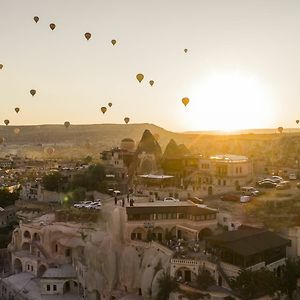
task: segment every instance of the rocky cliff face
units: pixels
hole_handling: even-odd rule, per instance
[[[72,261],[80,283],[87,288],[88,293],[98,292],[102,299],[109,299],[113,291],[118,290],[137,293],[140,288],[144,299],[149,299],[158,291],[157,280],[160,271],[167,268],[169,264],[170,257],[161,251],[152,247],[148,244],[136,243],[134,245],[124,241],[124,234],[125,210],[121,207],[116,207],[109,203],[103,207],[102,216],[97,224],[93,223],[54,222],[46,226],[36,222],[35,225],[25,224],[15,231],[14,236],[14,240],[10,248],[12,252],[19,251],[22,246],[21,241],[25,231],[38,232],[41,238],[39,244],[39,248],[43,256],[45,256],[48,266],[52,265],[71,264],[71,256],[66,256],[66,249],[71,249],[72,257]],[[84,276],[80,275],[81,265],[85,266]],[[36,255],[38,261],[41,258]]]
[[[144,152],[144,153],[148,154],[152,154],[155,156],[156,160],[159,160],[161,158],[162,152],[161,148],[159,144],[152,134],[148,129],[146,129],[143,134],[141,139],[137,147],[136,151],[136,155],[138,155]]]

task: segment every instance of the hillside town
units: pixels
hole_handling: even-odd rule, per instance
[[[124,137],[118,145],[101,152],[98,158],[86,157],[76,161],[54,158],[39,160],[13,155],[1,157],[0,224],[1,247],[0,254],[0,299],[7,300],[87,299],[92,300],[169,299],[173,300],[206,299],[298,299],[300,295],[300,265],[298,260],[300,253],[300,204],[299,169],[288,166],[279,169],[269,165],[267,161],[255,160],[240,153],[217,153],[213,155],[194,153],[186,146],[171,139],[163,151],[158,140],[149,130],[145,130],[139,141]]]

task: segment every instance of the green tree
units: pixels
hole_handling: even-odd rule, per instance
[[[199,272],[196,278],[196,283],[198,288],[205,291],[211,286],[216,284],[216,282],[214,278],[208,270],[204,268],[202,268]]]
[[[159,289],[156,300],[164,300],[169,299],[169,296],[170,294],[178,289],[178,284],[175,278],[172,278],[168,273],[164,272],[160,278],[158,280],[158,285]]]
[[[44,188],[49,191],[54,191],[58,192],[62,186],[63,181],[63,177],[60,172],[56,172],[48,174],[47,174],[43,176],[42,181]]]
[[[0,207],[6,208],[5,207],[7,206],[14,205],[16,200],[20,199],[19,198],[19,191],[16,191],[12,193],[10,192],[6,189],[0,189]]]
[[[242,270],[236,278],[232,280],[231,285],[240,295],[244,299],[249,300],[257,297],[266,295],[273,296],[275,292],[279,290],[280,284],[280,278],[276,277],[275,273],[266,269],[262,269],[257,271],[246,270]]]
[[[279,289],[291,299],[293,298],[293,292],[296,290],[297,286],[297,279],[300,278],[300,262],[298,261],[293,261],[289,259],[288,259],[285,266],[283,270],[281,281],[281,289]]]

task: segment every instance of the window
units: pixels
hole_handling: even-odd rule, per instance
[[[50,285],[47,285],[47,291],[50,291],[51,290]]]
[[[55,252],[58,252],[58,245],[56,243],[55,248]]]
[[[66,257],[70,257],[71,255],[71,249],[66,249],[65,254]]]
[[[31,270],[33,273],[33,266],[31,266]]]
[[[53,285],[53,291],[57,291],[57,286],[55,285]]]

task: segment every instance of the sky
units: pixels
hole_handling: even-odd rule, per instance
[[[296,119],[300,119],[300,0],[150,0],[8,0],[0,0],[0,63],[4,66],[0,73],[0,120],[9,119],[11,125],[48,124],[62,124],[66,121],[77,124],[124,123],[124,117],[129,117],[131,123],[152,123],[174,131],[207,130],[229,130],[250,128],[297,127]],[[111,101],[114,105],[103,115],[99,109]],[[141,84],[135,78],[139,72],[145,75]],[[191,100],[185,108],[181,101],[184,96]],[[93,36],[88,42],[84,37],[84,32],[90,32]],[[37,93],[33,98],[28,92],[35,88]],[[39,16],[40,20],[37,24],[33,21],[33,16]],[[49,27],[50,22],[57,26],[53,32]],[[19,115],[14,112],[15,106],[20,108]],[[115,47],[109,42],[113,39],[117,40]],[[154,80],[154,86],[149,86],[149,80]]]

